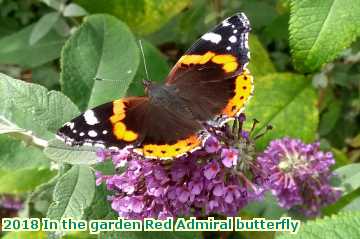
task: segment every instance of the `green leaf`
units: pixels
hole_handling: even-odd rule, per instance
[[[50,206],[47,215],[48,218],[60,220],[62,218],[66,218],[71,217],[75,219],[81,219],[84,214],[84,210],[89,207],[93,199],[95,191],[95,178],[90,168],[86,166],[73,166],[70,170],[65,173],[59,180],[55,186],[53,198],[54,202]]]
[[[311,85],[311,81],[301,75],[286,73],[278,73],[269,75],[255,79],[255,87],[254,96],[251,100],[245,111],[247,118],[247,124],[248,128],[252,124],[251,120],[255,118],[260,122],[257,126],[254,132],[256,135],[265,130],[267,125],[272,125],[273,129],[257,140],[257,146],[261,149],[265,148],[270,140],[287,136],[301,139],[307,142],[314,140],[318,122],[318,111],[316,105],[316,93]]]
[[[0,116],[0,134],[15,133],[20,132],[24,132],[25,130],[21,128],[7,120],[2,116]]]
[[[95,163],[97,162],[97,158],[96,154],[92,148],[85,146],[74,147],[65,145],[63,142],[56,139],[49,141],[49,145],[48,147],[44,149],[44,154],[49,158],[59,163],[78,164],[86,164],[90,165]]]
[[[142,41],[145,58],[146,64],[150,79],[153,81],[163,82],[170,70],[169,66],[164,55],[154,46],[150,42]],[[128,90],[127,95],[132,96],[140,96],[144,95],[144,89],[142,81],[147,78],[144,67],[142,60],[135,77]]]
[[[45,87],[14,79],[0,73],[0,103],[0,117],[13,124],[15,128],[25,129],[26,131],[32,131],[37,136],[47,139],[53,137],[53,133],[64,123],[75,116],[79,113],[75,105],[65,96],[61,92],[53,91],[48,91]]]
[[[61,65],[62,69],[61,80],[63,92],[67,95],[83,110],[89,107],[93,107],[120,97],[124,96],[136,72],[139,62],[139,52],[133,36],[126,25],[112,16],[104,15],[93,15],[85,19],[85,21],[65,45],[62,54]]]
[[[249,38],[249,45],[251,53],[251,57],[249,65],[250,72],[256,77],[262,76],[276,72],[274,65],[272,63],[266,50],[256,36],[251,34]]]
[[[360,198],[360,188],[359,188],[356,190],[352,191],[352,192],[345,195],[342,195],[335,203],[328,205],[321,210],[323,215],[330,216],[343,210],[346,206],[351,204],[355,199]],[[333,181],[337,178],[333,177],[332,180]]]
[[[46,168],[50,167],[48,159],[45,156],[40,149],[30,146],[26,147],[24,143],[20,141],[12,139],[8,136],[2,135],[0,138],[0,170],[12,171],[17,170],[23,169]]]
[[[56,32],[52,30],[36,43],[34,45],[30,45],[29,40],[32,32],[34,28],[34,25],[31,25],[17,32],[7,36],[0,39],[0,64],[15,64],[20,65],[26,67],[35,67],[58,58],[60,55],[61,49],[66,39],[60,36]]]
[[[32,208],[43,215],[46,215],[47,212],[51,202],[52,202],[53,196],[53,192],[56,185],[60,176],[60,172],[58,171],[56,176],[55,176],[48,181],[36,187],[27,198],[26,202],[29,208]]]
[[[140,231],[136,232],[114,232],[100,233],[98,238],[101,239],[116,239],[120,238],[125,239],[159,239],[157,238],[166,239],[198,239],[202,238],[201,232],[182,232],[178,231],[174,232],[147,232]]]
[[[68,37],[70,35],[71,31],[70,27],[65,18],[64,17],[60,17],[54,26],[55,31],[61,36],[64,37]]]
[[[343,192],[343,196],[344,196],[354,191],[360,187],[360,163],[355,163],[357,164],[350,164],[337,169],[334,172],[338,179],[340,179],[335,182],[335,186],[342,188]]]
[[[254,217],[256,216],[265,218],[270,219],[277,219],[279,218],[286,213],[286,210],[280,207],[277,202],[276,198],[269,192],[268,191],[265,195],[264,200],[260,201],[257,201],[249,203],[241,212]]]
[[[87,232],[72,232],[62,237],[62,239],[95,239],[98,237],[95,235],[89,235],[89,233]]]
[[[356,211],[360,211],[360,197],[357,198],[352,201],[347,205],[344,208],[343,207],[341,211],[348,212]]]
[[[305,0],[300,1],[296,0],[291,0],[291,6],[290,29],[290,43],[295,67],[299,70],[305,72],[310,72],[315,71],[320,68],[323,64],[329,62],[339,55],[343,49],[347,48],[360,34],[360,0],[325,0],[321,1]]]
[[[76,17],[83,16],[87,15],[87,13],[82,7],[77,4],[73,3],[69,3],[65,8],[63,12],[63,15],[67,17]]]
[[[24,231],[20,232],[11,232],[5,235],[2,239],[9,239],[30,238],[46,239],[48,238],[45,232],[41,231],[32,232],[30,231]]]
[[[241,10],[245,12],[249,19],[252,27],[254,29],[260,29],[268,25],[269,25],[269,23],[273,21],[277,14],[275,7],[275,6],[268,1],[259,1],[247,0],[243,0],[241,3]]]
[[[51,171],[48,169],[22,169],[20,170],[9,170],[11,171],[0,170],[0,193],[11,193],[13,194],[31,191],[41,184],[48,181],[50,179],[55,175],[55,172]]]
[[[338,168],[346,165],[351,163],[351,161],[344,152],[340,150],[335,148],[331,148],[331,152],[332,152],[334,156],[336,161],[334,166],[332,167],[334,168]]]
[[[109,196],[109,192],[104,184],[96,187],[96,189],[94,199],[91,205],[88,209],[86,209],[84,218],[90,220],[109,220],[117,218],[117,213],[112,209],[109,201],[107,199],[108,194]]]
[[[354,138],[350,140],[349,145],[355,148],[359,148],[360,146],[360,133],[358,134],[354,137]]]
[[[33,145],[38,147],[43,148],[47,147],[48,143],[47,140],[45,140],[34,135],[32,131],[24,129],[19,127],[15,124],[6,119],[5,118],[5,117],[0,114],[0,134],[7,134],[15,139],[19,140],[24,141],[25,144],[29,145]]]
[[[46,35],[49,32],[59,19],[60,15],[58,12],[53,12],[46,14],[41,17],[32,30],[29,41],[30,45],[33,45]]]
[[[50,7],[56,10],[61,11],[62,7],[63,9],[64,3],[67,1],[65,0],[40,0]]]
[[[182,11],[187,6],[191,3],[191,0],[184,0],[180,1],[174,0],[139,0],[135,1],[131,0],[109,0],[105,1],[91,0],[76,0],[75,2],[84,7],[89,13],[108,13],[117,17],[126,23],[135,32],[142,35],[148,34],[160,29],[164,25],[174,16]]]
[[[322,219],[317,219],[306,223],[301,225],[298,233],[294,235],[295,234],[279,234],[279,236],[276,236],[276,239],[295,239],[299,238],[314,239],[325,238],[329,239],[344,238],[360,238],[360,213],[358,210],[357,212],[343,213],[329,217],[326,217]]]
[[[218,15],[209,13],[209,10],[212,9],[207,2],[207,0],[198,0],[196,1],[192,1],[191,6],[177,15],[168,22],[159,30],[147,36],[147,39],[156,45],[160,45],[165,44],[171,42],[175,42],[179,46],[189,46],[196,41],[198,37],[202,35],[208,29],[209,29],[215,25],[215,16],[213,20],[208,20],[208,15]]]
[[[53,64],[46,64],[32,69],[32,83],[34,83],[39,84],[44,86],[48,89],[52,89],[60,90],[60,81],[59,83],[60,74],[57,69]]]
[[[334,128],[337,122],[337,121],[341,115],[342,109],[342,102],[338,100],[332,100],[322,114],[320,119],[319,128],[319,134],[323,136],[324,135],[326,135],[331,132]]]

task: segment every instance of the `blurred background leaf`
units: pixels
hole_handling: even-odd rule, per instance
[[[28,238],[32,238],[45,239],[47,238],[47,234],[46,233],[41,231],[36,232],[32,232],[28,231],[30,232],[11,232],[7,234],[2,238],[5,239],[11,239]]]
[[[34,29],[34,25],[31,25],[17,32],[0,39],[0,63],[13,64],[20,65],[26,67],[35,67],[51,61],[59,57],[61,49],[65,41],[65,38],[61,37],[53,30],[48,31],[42,38],[32,45],[30,43],[30,38],[32,33]]]
[[[269,56],[266,50],[263,46],[262,44],[255,35],[250,34],[249,41],[249,46],[251,50],[251,59],[249,65],[250,72],[256,77],[262,76],[276,72],[275,68],[269,57]]]
[[[60,14],[57,12],[51,12],[41,17],[32,30],[30,37],[29,42],[31,46],[33,45],[46,35],[55,25],[59,19],[60,18]]]
[[[98,239],[104,238],[109,239],[115,239],[119,238],[126,239],[141,239],[145,238],[150,239],[155,239],[159,238],[166,239],[187,239],[202,238],[201,233],[196,231],[192,232],[185,232],[180,231],[174,232],[163,232],[165,231],[154,232],[148,233],[150,232],[144,232],[140,231],[138,232],[134,232],[128,231],[130,232],[112,232],[100,233]]]
[[[87,12],[80,6],[74,3],[70,3],[64,8],[63,12],[64,16],[69,17],[76,17],[83,16],[87,15]]]
[[[269,141],[277,138],[290,137],[302,139],[306,142],[310,142],[315,139],[316,132],[318,124],[318,111],[316,105],[317,98],[315,90],[311,86],[311,81],[305,77],[301,75],[286,73],[279,73],[267,75],[263,77],[258,77],[255,81],[255,88],[254,95],[246,108],[245,112],[248,119],[247,124],[250,125],[252,119],[256,119],[260,121],[254,132],[255,135],[265,130],[267,125],[272,125],[274,129],[267,133],[256,142],[260,150],[265,148]]]
[[[123,21],[136,33],[142,35],[148,34],[159,29],[169,20],[187,6],[188,6],[191,0],[185,0],[181,1],[173,0],[159,0],[155,1],[151,0],[110,0],[106,1],[88,0],[76,0],[74,1],[91,13],[107,13],[117,17]]]
[[[34,189],[39,185],[48,181],[54,176],[56,175],[56,171],[51,171],[48,169],[39,169],[35,168],[33,169],[26,169],[12,170],[8,171],[0,169],[0,193],[9,193],[13,194],[22,193],[30,191]]]

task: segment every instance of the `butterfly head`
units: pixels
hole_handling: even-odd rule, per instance
[[[145,79],[143,81],[144,90],[146,95],[150,94],[149,93],[149,91],[153,86],[153,82],[149,80]]]

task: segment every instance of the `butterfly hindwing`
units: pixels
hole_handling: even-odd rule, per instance
[[[148,97],[131,97],[113,101],[88,110],[79,116],[68,122],[58,131],[57,136],[68,144],[73,145],[92,145],[97,147],[113,149],[121,149],[127,147],[135,148],[135,152],[143,155],[148,158],[170,159],[179,156],[196,149],[200,146],[201,141],[197,133],[201,127],[196,121],[186,119],[179,115],[155,104],[151,103]]]

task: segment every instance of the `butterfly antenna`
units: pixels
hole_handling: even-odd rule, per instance
[[[143,80],[143,84],[146,86],[150,85],[151,81],[149,77],[149,76],[146,63],[144,52],[142,44],[142,42],[143,41],[139,40],[139,43],[142,56],[144,65],[145,72],[146,74],[146,78],[148,78]]]

